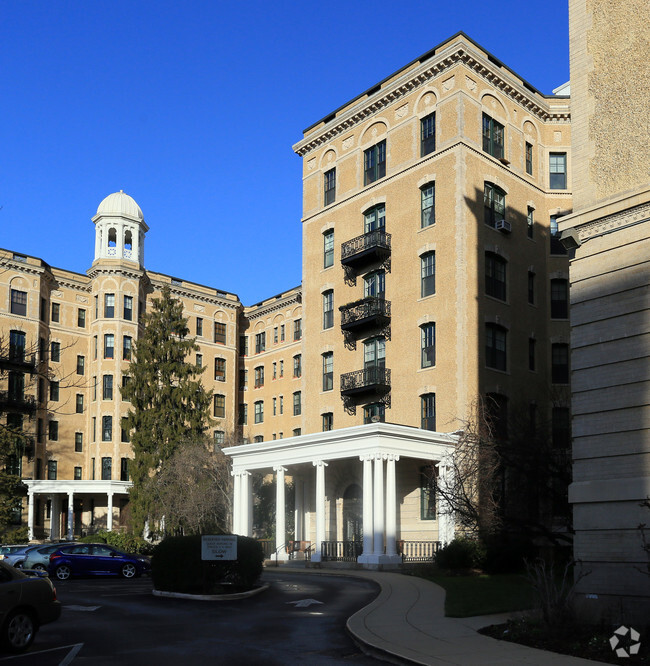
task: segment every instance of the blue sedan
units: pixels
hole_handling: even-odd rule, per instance
[[[124,553],[106,544],[79,544],[73,547],[59,550],[51,554],[48,569],[48,573],[59,580],[66,580],[72,576],[118,575],[124,578],[133,578],[150,571],[150,563],[148,559],[141,556]]]

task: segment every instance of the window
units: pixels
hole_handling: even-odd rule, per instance
[[[214,402],[214,406],[213,413],[214,417],[219,418],[225,418],[225,395],[220,394],[216,394],[213,396]]]
[[[421,331],[421,367],[426,368],[433,367],[436,362],[435,326],[435,323],[431,322],[425,324],[420,327]]]
[[[293,357],[293,377],[296,378],[300,378],[301,376],[301,355],[297,355]]]
[[[364,344],[364,370],[375,368],[385,368],[385,340],[382,336],[365,341]]]
[[[421,256],[421,297],[424,297],[435,294],[435,252],[429,252]]]
[[[255,436],[253,441],[256,443],[260,443],[264,441],[264,437],[262,435],[259,435]]]
[[[335,201],[336,189],[336,169],[332,168],[324,173],[324,206],[327,206]]]
[[[560,234],[557,221],[557,216],[550,216],[550,253],[556,255],[566,255],[568,252],[560,240]]]
[[[49,421],[48,428],[48,439],[52,441],[58,441],[58,425],[59,427],[58,421]]]
[[[120,458],[120,481],[130,481],[129,462],[130,458]]]
[[[78,309],[77,326],[80,328],[85,328],[86,324],[86,310],[81,308]]]
[[[571,436],[570,411],[568,407],[553,407],[552,412],[552,447],[558,449],[568,449],[571,441]]]
[[[482,117],[483,151],[498,159],[504,158],[504,126],[486,114],[484,113]]]
[[[485,252],[485,294],[504,301],[506,300],[506,260],[499,256],[491,252]]]
[[[333,290],[328,290],[323,293],[323,329],[328,329],[333,327],[334,323],[333,296]]]
[[[264,366],[259,366],[254,369],[254,387],[259,388],[264,386]]]
[[[52,303],[51,310],[51,321],[53,322],[57,322],[57,324],[60,320],[60,304],[58,303]]]
[[[333,266],[334,260],[334,230],[328,230],[323,234],[324,242],[324,268],[327,268]]]
[[[364,297],[366,298],[370,297],[385,298],[385,272],[381,270],[379,271],[375,271],[370,273],[364,277]]]
[[[277,412],[277,399],[278,398],[274,397],[272,399],[272,415],[275,416],[276,416]]]
[[[240,336],[240,342],[239,349],[240,355],[245,356],[249,355],[248,354],[248,336]]]
[[[293,393],[293,415],[296,416],[301,414],[301,392],[299,391]]]
[[[285,326],[283,323],[280,327],[280,341],[283,342],[285,341]]]
[[[384,404],[380,403],[374,403],[364,407],[364,424],[379,422],[385,422],[385,408]]]
[[[258,354],[265,351],[265,332],[262,332],[255,335],[255,353]]]
[[[95,472],[95,459],[93,456],[91,459],[91,479],[94,481],[96,477]],[[91,499],[91,524],[94,524],[94,500]]]
[[[488,323],[486,326],[486,363],[487,367],[504,371],[506,370],[506,329],[496,324]]]
[[[91,424],[91,430],[92,442],[96,442],[96,417],[92,417]]]
[[[532,240],[534,236],[534,208],[528,205],[527,210],[527,237]]]
[[[112,426],[113,416],[102,416],[102,441],[112,441]]]
[[[432,225],[435,223],[435,183],[430,183],[421,188],[421,229]]]
[[[369,233],[373,231],[385,229],[385,204],[381,204],[373,207],[364,213],[364,233]]]
[[[226,378],[226,360],[222,358],[214,358],[214,376],[215,380],[225,382]]]
[[[533,338],[529,338],[528,343],[528,366],[530,371],[535,371],[536,367],[536,340]]]
[[[566,189],[567,185],[567,176],[566,161],[567,157],[566,153],[550,153],[549,157],[550,189]]]
[[[239,371],[239,380],[240,390],[245,389],[247,389],[248,383],[248,370],[244,368],[240,368]]]
[[[96,361],[98,354],[98,336],[94,336],[93,339],[93,350],[94,358]]]
[[[75,452],[79,452],[79,453],[83,452],[83,433],[79,432],[75,432]]]
[[[556,319],[567,319],[569,315],[568,288],[568,281],[565,279],[551,279],[551,318]]]
[[[333,389],[333,352],[327,352],[322,355],[323,363],[323,379],[322,381],[323,391],[329,391]]]
[[[217,451],[224,445],[225,441],[225,432],[220,430],[215,430],[213,433],[213,442],[214,450]]]
[[[84,409],[84,395],[82,394],[76,394],[76,413],[83,413]]]
[[[131,377],[127,375],[122,375],[122,394],[126,388],[129,384],[131,380]],[[126,402],[130,402],[130,399],[126,397],[122,397],[122,400]]]
[[[128,419],[126,417],[122,417],[120,421],[121,438],[121,442],[126,443],[130,442],[130,433],[129,428],[127,423]]]
[[[104,334],[104,359],[110,359],[114,358],[114,334]]]
[[[293,337],[294,341],[298,341],[302,338],[302,334],[301,319],[296,319],[298,320],[294,320],[294,328]]]
[[[195,364],[198,368],[202,368],[203,366],[203,355],[198,353],[197,353],[195,357]]]
[[[123,318],[128,321],[132,321],[133,315],[133,297],[126,295],[123,298]]]
[[[99,296],[95,294],[94,299],[94,320],[98,319],[99,315]]]
[[[50,383],[50,401],[59,401],[60,395],[60,386],[59,381],[53,381],[53,379]],[[10,373],[10,376],[14,374],[15,373]]]
[[[112,458],[108,457],[102,457],[101,462],[101,480],[111,480],[112,474]]]
[[[50,357],[51,362],[60,362],[60,351],[61,347],[60,342],[51,342]]]
[[[429,393],[421,396],[421,428],[426,430],[435,431],[436,429],[436,412],[435,393]]]
[[[300,436],[301,434],[301,428],[294,428],[292,432],[292,436]]]
[[[113,400],[113,375],[109,374],[103,376],[103,385],[102,398],[105,400]]]
[[[196,321],[196,336],[202,336],[203,334],[203,319],[197,316]]]
[[[535,273],[531,271],[528,271],[527,287],[528,297],[528,303],[534,306],[535,302]]]
[[[386,175],[386,140],[383,141],[364,151],[364,185],[370,184]]]
[[[226,323],[215,322],[214,327],[214,342],[221,344],[226,344]]]
[[[27,308],[27,292],[11,289],[11,313],[22,316],[26,316]]]
[[[77,358],[76,373],[79,375],[84,375],[85,373],[85,357],[81,355],[78,355]]]
[[[82,467],[78,466],[74,466],[74,480],[81,480],[82,478]]]
[[[129,336],[123,336],[123,360],[128,360],[129,362],[132,358],[132,338]]]
[[[279,403],[280,409],[279,407],[279,412],[282,416],[283,412],[283,395],[279,396]]]
[[[556,343],[552,345],[552,383],[569,384],[569,345],[562,343]]]
[[[322,413],[322,431],[325,432],[333,430],[333,412]]]
[[[420,124],[421,130],[420,149],[421,157],[435,151],[435,113],[432,113],[421,119]]]
[[[26,337],[25,332],[14,330],[10,330],[9,353],[10,360],[19,361],[23,361],[25,357]]]
[[[527,174],[533,175],[533,145],[527,142],[525,144],[525,169]]]
[[[47,476],[48,480],[57,480],[57,461],[52,460],[48,460],[48,471]]]
[[[263,401],[256,401],[254,404],[254,420],[255,424],[263,423],[264,419],[264,405]]]
[[[505,192],[493,184],[486,182],[484,185],[484,223],[492,228],[496,228],[496,222],[505,218]]]
[[[104,318],[113,318],[115,311],[115,293],[108,293],[104,295]]]
[[[420,468],[420,520],[436,520],[436,471],[434,465]]]
[[[238,425],[247,425],[247,405],[248,404],[244,403],[239,404],[238,417]]]

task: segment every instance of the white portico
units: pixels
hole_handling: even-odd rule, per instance
[[[224,448],[224,453],[232,457],[234,481],[233,516],[233,532],[253,536],[253,504],[251,474],[274,472],[276,476],[276,546],[278,559],[286,558],[285,478],[290,475],[294,479],[295,501],[295,540],[313,542],[311,561],[321,561],[323,557],[322,546],[324,542],[346,539],[345,530],[349,530],[350,517],[344,519],[346,494],[355,495],[348,489],[361,486],[361,522],[362,550],[356,561],[368,566],[399,563],[398,541],[410,533],[424,534],[445,544],[453,538],[454,525],[450,517],[441,506],[435,521],[422,522],[404,508],[419,491],[418,481],[420,464],[436,466],[438,476],[448,474],[450,468],[444,463],[455,447],[457,436],[386,423],[373,423],[360,426],[266,442]]]

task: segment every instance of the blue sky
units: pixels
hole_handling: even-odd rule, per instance
[[[103,197],[122,188],[140,204],[149,227],[145,245],[146,268],[236,293],[249,305],[298,284],[301,278],[301,160],[290,147],[302,137],[302,130],[461,29],[545,94],[568,80],[568,0],[416,2],[322,2],[259,2],[112,0],[72,1],[4,0],[0,14],[0,101],[0,247],[41,257],[51,265],[84,273],[93,261],[94,229],[91,219]]]

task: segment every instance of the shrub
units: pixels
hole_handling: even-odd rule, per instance
[[[27,526],[22,526],[12,529],[8,530],[2,534],[2,543],[13,544],[25,544],[29,543],[29,531]]]
[[[262,572],[264,557],[262,546],[254,539],[249,537],[237,536],[237,561],[202,561],[201,556],[201,534],[181,537],[167,537],[154,550],[152,561],[152,576],[155,589],[160,590],[196,594],[214,594],[252,589]]]
[[[484,564],[485,571],[492,574],[524,572],[525,567],[525,561],[534,558],[535,548],[531,541],[523,536],[502,534],[492,536],[486,543],[486,554]]]
[[[88,535],[79,539],[80,542],[89,543],[105,543],[127,553],[152,554],[154,546],[141,537],[126,533],[102,530],[92,535]]]
[[[480,541],[466,538],[456,538],[446,546],[439,550],[436,556],[436,564],[442,569],[450,569],[452,570],[476,568],[482,565],[485,555],[485,551],[483,546]]]

